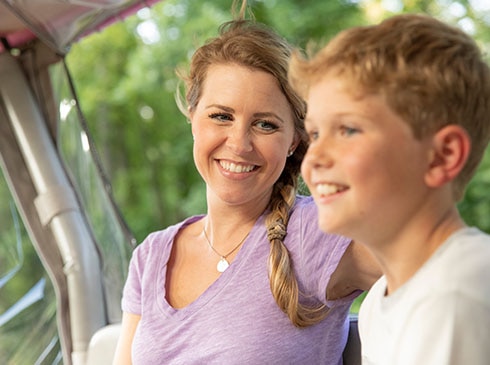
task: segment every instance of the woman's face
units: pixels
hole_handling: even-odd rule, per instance
[[[195,109],[190,116],[194,141],[194,158],[197,169],[207,184],[208,199],[218,199],[230,205],[258,205],[264,208],[268,204],[273,185],[277,180],[284,168],[289,150],[296,147],[298,140],[294,127],[292,110],[276,79],[268,73],[233,64],[210,65],[203,87],[202,95]]]

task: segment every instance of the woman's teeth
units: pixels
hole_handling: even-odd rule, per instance
[[[237,164],[230,162],[220,161],[220,164],[225,170],[236,173],[249,172],[253,170],[255,166],[256,165],[243,165]]]

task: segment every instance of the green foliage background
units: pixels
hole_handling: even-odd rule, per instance
[[[114,194],[124,216],[139,242],[151,231],[163,228],[180,220],[189,215],[205,211],[205,187],[193,165],[190,127],[176,106],[174,96],[178,80],[175,74],[175,68],[185,68],[195,48],[217,33],[218,26],[231,18],[231,0],[165,0],[157,5],[89,37],[74,45],[67,58],[68,64],[74,78],[82,108],[94,137],[105,168],[112,182]],[[490,7],[483,11],[474,5],[479,1],[419,0],[279,0],[249,0],[255,18],[271,26],[296,46],[305,48],[310,41],[321,45],[337,32],[347,27],[374,22],[397,12],[425,12],[459,25],[472,32],[485,50],[489,48],[490,31],[488,26]],[[467,222],[490,232],[490,198],[486,191],[490,178],[490,159],[489,152],[469,187],[465,198],[459,207]],[[141,31],[146,27],[154,30],[150,33]]]

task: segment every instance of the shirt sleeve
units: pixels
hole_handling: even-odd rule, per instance
[[[298,261],[302,271],[307,276],[299,274],[307,288],[311,288],[315,296],[330,307],[340,304],[353,301],[362,291],[357,291],[346,297],[335,300],[326,301],[326,290],[331,276],[337,267],[341,259],[352,240],[346,237],[338,235],[326,233],[320,230],[318,220],[317,210],[312,198],[303,198],[300,210],[299,229],[299,242],[301,242],[300,257]]]
[[[141,302],[142,292],[143,270],[145,266],[145,263],[148,257],[148,245],[144,241],[134,250],[130,261],[127,279],[123,289],[122,306],[122,311],[134,314],[141,315]]]

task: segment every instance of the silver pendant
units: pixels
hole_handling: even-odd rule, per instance
[[[221,273],[223,273],[229,266],[229,264],[227,260],[223,257],[219,260],[219,261],[217,265],[217,271]]]

